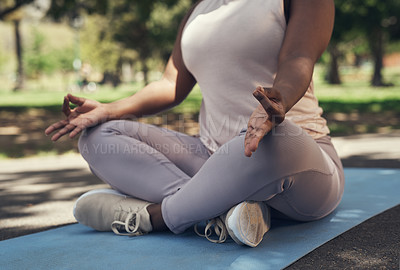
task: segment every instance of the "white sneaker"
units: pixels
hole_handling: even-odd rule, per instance
[[[198,235],[206,238],[213,243],[221,243],[225,242],[227,238],[227,233],[238,245],[246,245],[251,247],[255,247],[262,241],[263,237],[270,227],[270,209],[265,203],[261,202],[245,201],[233,207],[225,214],[210,220],[207,223],[204,234],[199,233],[197,225],[194,226],[195,231]],[[212,239],[212,229],[214,229],[214,233],[217,235],[218,239]]]
[[[211,242],[216,243],[222,243],[226,241],[228,233],[224,222],[222,218],[221,217],[217,217],[215,218],[207,221],[206,223],[205,232],[204,234],[200,233],[197,224],[195,224],[194,229],[195,233],[200,236],[205,238]],[[214,229],[214,233],[218,236],[218,239],[214,239],[212,238],[213,230],[211,229]]]
[[[152,231],[152,226],[150,220],[150,216],[147,210],[147,206],[151,204],[151,203],[130,197],[112,189],[100,189],[90,191],[84,194],[76,201],[73,212],[75,217],[78,222],[99,231],[112,231],[119,235],[137,236]]]
[[[252,247],[256,247],[262,240],[265,234],[270,228],[270,219],[271,221],[270,211],[269,207],[263,202],[245,201],[231,208],[228,212],[225,219],[225,223],[228,232],[231,237],[237,244],[242,245],[246,245]]]

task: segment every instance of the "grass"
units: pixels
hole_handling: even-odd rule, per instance
[[[0,90],[0,110],[7,111],[21,111],[33,108],[40,108],[55,111],[59,111],[64,97],[69,91],[57,91],[32,89],[34,90],[24,90],[17,92],[13,92],[9,90]],[[98,90],[92,93],[84,92],[77,92],[72,94],[83,97],[98,100],[98,101],[108,103],[131,95],[143,87],[143,83],[134,83],[130,84],[124,84],[116,88],[107,85],[103,86],[99,86]],[[199,87],[197,85],[194,90],[193,90],[183,103],[172,110],[173,112],[180,113],[197,111],[200,106],[202,97]]]
[[[349,68],[342,70],[342,75],[344,82],[342,85],[334,86],[326,84],[323,80],[323,69],[318,66],[314,76],[316,94],[325,112],[374,112],[391,111],[400,112],[400,68],[394,68],[386,69],[384,74],[388,81],[393,82],[396,86],[376,88],[369,85],[369,70],[358,70]],[[13,92],[10,90],[0,89],[0,110],[10,110],[14,111],[23,110],[27,108],[45,108],[51,110],[59,110],[64,95],[69,92],[65,90],[53,90],[48,86],[42,84],[42,87],[37,85],[31,89],[26,90],[19,92]],[[93,93],[80,92],[75,94],[88,98],[94,99],[104,102],[110,102],[131,95],[144,85],[140,83],[134,83],[132,84],[124,84],[117,88],[113,88],[109,86],[100,86],[99,90]],[[201,101],[201,93],[197,86],[182,104],[172,110],[174,112],[194,112],[198,111]]]
[[[372,87],[369,82],[371,70],[364,68],[359,69],[347,68],[342,71],[343,84],[339,85],[328,85],[323,79],[323,70],[319,65],[314,76],[316,94],[320,103],[326,113],[337,112],[349,113],[352,112],[361,112],[359,113],[370,112],[375,113],[387,111],[400,112],[400,67],[392,68],[388,68],[384,70],[384,77],[395,86],[390,87]]]
[[[69,91],[59,91],[39,90],[33,89],[35,90],[24,90],[16,92],[6,91],[0,91],[0,108],[40,108],[58,106],[58,107],[62,104],[63,98]],[[128,96],[138,89],[140,89],[138,85],[132,84],[134,85],[124,85],[117,88],[113,88],[109,86],[100,87],[100,89],[93,93],[87,93],[83,92],[75,93],[76,95],[98,100],[102,102],[108,102]]]

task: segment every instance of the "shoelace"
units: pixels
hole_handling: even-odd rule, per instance
[[[118,235],[133,236],[139,236],[145,234],[139,230],[140,220],[140,215],[130,209],[124,221],[116,220],[111,224],[111,228],[114,233]],[[119,230],[123,230],[124,228],[127,233],[123,233]]]
[[[194,227],[194,230],[196,234],[202,237],[204,237],[211,242],[216,243],[222,243],[226,241],[228,233],[226,227],[224,223],[220,217],[218,217],[207,221],[207,223],[205,228],[205,232],[206,233],[202,234],[198,231],[198,228],[197,223]],[[212,239],[211,236],[213,233],[212,229],[214,229],[215,234],[220,238],[217,239]]]

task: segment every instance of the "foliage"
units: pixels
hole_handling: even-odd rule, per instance
[[[88,16],[81,35],[83,59],[105,72],[119,74],[122,62],[139,63],[142,70],[146,75],[150,68],[156,69],[157,63],[165,63],[171,52],[179,24],[184,14],[191,4],[191,0],[149,1],[136,1],[120,0],[107,2],[108,9],[106,15],[98,14]]]
[[[336,47],[339,42],[346,42],[353,45],[352,51],[358,56],[366,51],[366,46],[363,44],[368,44],[369,50],[375,64],[373,77],[371,81],[373,85],[377,86],[384,85],[381,72],[383,65],[383,57],[385,50],[385,46],[389,40],[400,39],[400,2],[396,0],[378,1],[380,0],[335,0],[336,12],[335,29],[332,38],[331,46]]]
[[[82,61],[90,63],[94,67],[102,71],[113,71],[116,69],[122,54],[122,47],[117,43],[112,40],[111,36],[112,34],[109,30],[109,21],[106,17],[98,15],[92,15],[87,17],[84,28],[83,26],[80,36],[81,44]]]
[[[51,71],[53,72],[56,71],[69,72],[74,70],[72,64],[74,60],[74,50],[71,46],[66,48],[58,49],[52,49],[48,55],[48,57],[54,61],[55,65],[54,64],[55,69]]]
[[[68,19],[71,23],[76,17],[80,16],[84,13],[93,14],[100,14],[104,15],[107,13],[109,2],[112,0],[52,0],[50,8],[48,12],[48,17],[50,17],[57,21],[61,21],[63,19]]]
[[[170,54],[178,28],[179,22],[191,3],[189,0],[151,1],[137,1],[133,2],[128,0],[118,0],[110,3],[110,30],[113,34],[113,39],[119,42],[126,49],[134,49],[138,54],[138,59],[142,66],[142,70],[145,75],[145,81],[147,81],[148,61],[151,58],[162,58],[165,60]]]
[[[77,30],[81,30],[81,56],[83,61],[89,63],[99,71],[121,74],[121,64],[128,61],[136,70],[140,69],[146,73],[150,70],[160,70],[164,65],[172,50],[179,24],[183,16],[195,1],[191,0],[157,0],[151,1],[123,0],[51,0],[51,6],[46,17],[56,21],[67,21]],[[366,59],[373,57],[375,62],[380,62],[384,52],[394,52],[399,51],[398,41],[400,37],[400,2],[396,0],[381,1],[377,0],[335,0],[336,10],[335,26],[330,47],[320,62],[327,63],[336,57],[337,65],[332,65],[331,69],[336,69],[339,76],[339,66],[345,64],[359,64]],[[30,77],[38,77],[41,73],[48,74],[57,70],[68,71],[72,69],[71,63],[75,54],[72,48],[65,48],[58,50],[47,47],[42,40],[42,44],[30,44],[25,50],[26,71]],[[20,7],[34,1],[32,0],[0,0],[0,21],[15,12]],[[10,57],[0,51],[0,65]],[[86,18],[83,25],[77,24],[77,18]]]
[[[53,2],[47,16],[57,20],[67,18],[72,27],[81,27],[76,24],[76,19],[89,14],[82,35],[82,55],[84,60],[99,68],[106,73],[119,74],[122,62],[139,62],[146,78],[150,63],[157,59],[165,62],[171,52],[180,20],[193,1],[187,0],[132,1],[128,0],[58,0]]]
[[[0,20],[9,19],[14,19],[9,17],[9,16],[16,12],[22,7],[25,5],[30,4],[35,0],[1,0],[0,5]]]
[[[45,35],[41,31],[35,27],[32,27],[33,41],[25,48],[24,59],[25,67],[26,71],[26,75],[30,78],[39,78],[41,74],[51,74],[56,71],[71,71],[74,53],[72,48],[53,49],[46,46],[47,42]]]
[[[386,51],[387,53],[391,53],[400,52],[400,40],[398,41],[392,42],[389,44],[388,45]]]
[[[0,71],[2,71],[4,67],[4,65],[5,67],[9,59],[8,55],[6,54],[2,48],[0,48]]]
[[[25,66],[26,70],[26,76],[33,78],[38,78],[41,73],[45,72],[49,72],[54,69],[54,65],[49,59],[43,51],[43,47],[45,43],[45,37],[38,29],[34,28],[32,29],[33,37],[33,41],[31,45],[25,50],[24,59]]]

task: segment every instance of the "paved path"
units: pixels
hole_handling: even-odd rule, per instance
[[[108,187],[97,178],[91,174],[84,160],[78,154],[70,154],[61,156],[47,157],[40,157],[0,161],[0,240],[3,240],[75,222],[71,212],[75,200],[84,192],[95,188]],[[333,138],[333,141],[345,166],[350,167],[371,167],[400,168],[400,132],[396,133],[363,135]],[[325,261],[325,268],[333,264],[326,261],[334,255],[338,245],[334,241],[339,241],[340,245],[345,246],[348,242],[350,251],[342,259],[338,254],[333,260],[346,262],[353,262],[363,257],[368,257],[370,253],[375,255],[379,247],[379,242],[375,250],[368,242],[369,249],[354,250],[353,244],[357,243],[354,237],[360,240],[366,237],[359,228],[355,233],[343,234],[349,238],[333,239],[334,245],[328,243],[302,259],[290,268],[294,269],[305,266],[309,267],[321,266],[322,261]],[[390,231],[393,219],[399,222],[400,206],[374,219],[375,221],[365,230],[383,230],[385,224],[389,227],[380,233],[378,241],[389,241],[394,236],[388,234],[392,232],[400,241],[400,233],[398,229],[394,232]],[[362,269],[369,269],[365,265],[355,262]],[[386,220],[384,224],[379,222]],[[397,250],[392,254],[398,254]]]
[[[0,240],[11,238],[20,235],[28,234],[34,232],[61,225],[76,222],[71,211],[75,200],[83,193],[88,190],[107,186],[94,176],[90,172],[86,163],[79,155],[70,155],[50,157],[40,157],[0,161],[0,188],[1,192],[0,199]]]
[[[391,168],[400,168],[400,132],[399,131],[387,134],[376,134],[358,135],[333,138],[332,140],[345,167],[368,167]]]

